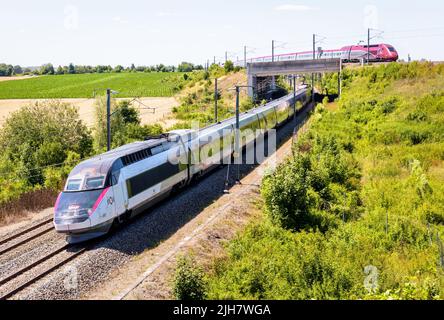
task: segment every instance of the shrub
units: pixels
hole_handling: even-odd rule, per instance
[[[234,71],[234,65],[232,61],[229,60],[225,62],[224,67],[225,73],[227,74]]]
[[[31,185],[43,184],[43,171],[39,168],[62,163],[66,158],[66,152],[72,151],[78,154],[83,158],[92,153],[92,138],[90,132],[80,119],[77,109],[67,104],[55,100],[53,101],[47,101],[27,106],[12,114],[6,121],[0,134],[0,145],[3,151],[12,162],[16,163],[22,176],[26,178]]]
[[[304,226],[308,211],[308,191],[309,185],[307,179],[310,168],[310,162],[307,156],[296,157],[291,163],[279,167],[275,173],[265,178],[262,186],[261,193],[264,198],[268,213],[273,221],[284,228],[293,229],[298,229]]]
[[[178,300],[191,301],[204,300],[206,296],[206,286],[205,277],[203,272],[200,268],[196,267],[196,264],[193,258],[189,257],[182,257],[178,259],[173,288],[174,295]]]

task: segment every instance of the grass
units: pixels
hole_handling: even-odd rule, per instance
[[[444,253],[441,248],[444,235],[444,116],[444,86],[443,67],[424,64],[396,65],[359,69],[348,73],[342,98],[336,105],[318,106],[307,134],[302,136],[295,148],[297,152],[295,158],[282,165],[275,173],[265,179],[262,189],[265,205],[263,217],[254,221],[248,229],[227,245],[227,257],[216,261],[209,275],[207,294],[209,299],[377,299],[425,300],[444,299]],[[370,270],[377,270],[377,274],[370,274]]]
[[[108,88],[118,91],[119,93],[116,97],[124,98],[133,97],[168,97],[172,96],[181,89],[181,85],[184,81],[182,73],[114,73],[110,74],[86,74],[66,75],[44,76],[36,78],[14,81],[0,82],[0,99],[42,99],[65,98],[92,98],[95,91],[102,93]]]

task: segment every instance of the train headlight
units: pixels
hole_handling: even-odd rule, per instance
[[[83,209],[77,208],[79,209],[72,209],[57,211],[55,213],[55,223],[58,224],[67,224],[82,223],[89,219],[89,213],[90,209]]]

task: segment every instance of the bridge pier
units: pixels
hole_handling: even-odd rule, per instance
[[[257,91],[257,76],[252,73],[250,69],[251,65],[252,64],[247,64],[248,85],[248,96],[253,99],[254,99],[255,94]]]

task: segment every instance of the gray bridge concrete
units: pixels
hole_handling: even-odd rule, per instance
[[[271,77],[282,75],[294,75],[307,74],[341,72],[342,70],[342,63],[341,59],[321,59],[317,60],[282,61],[277,62],[253,63],[247,65],[248,82],[249,90],[249,96],[253,97],[255,92],[258,92],[259,87],[263,87],[263,84],[270,81],[266,81]]]

